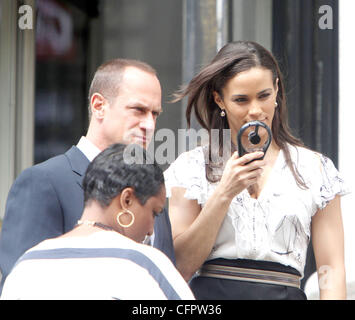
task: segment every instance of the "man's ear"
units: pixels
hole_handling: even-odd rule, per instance
[[[99,93],[94,93],[91,97],[90,102],[90,106],[92,115],[96,118],[98,119],[102,119],[104,117],[105,109],[105,108],[107,104],[107,100]]]

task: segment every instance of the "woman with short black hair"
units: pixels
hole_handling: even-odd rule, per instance
[[[26,252],[18,261],[5,282],[1,298],[6,299],[177,299],[194,299],[188,286],[168,258],[159,250],[141,243],[147,235],[152,235],[155,217],[163,210],[165,203],[165,190],[163,173],[157,164],[147,159],[146,150],[136,145],[114,144],[99,154],[90,164],[85,175],[83,183],[85,204],[82,216],[73,230],[57,238],[46,240]]]

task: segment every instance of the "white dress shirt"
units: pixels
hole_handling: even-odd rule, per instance
[[[91,141],[84,136],[82,136],[77,145],[77,146],[82,153],[87,157],[90,162],[102,151],[94,145]]]

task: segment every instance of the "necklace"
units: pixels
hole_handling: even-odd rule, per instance
[[[97,222],[89,220],[78,220],[76,227],[77,226],[83,225],[97,227],[105,230],[112,231],[116,231],[111,227],[106,225],[99,222]]]

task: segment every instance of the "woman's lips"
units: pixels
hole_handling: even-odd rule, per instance
[[[147,137],[145,136],[135,136],[132,138],[136,141],[140,141],[139,142],[144,144],[147,143]]]
[[[253,119],[255,120],[244,121],[246,122],[244,124],[255,121],[257,121],[261,122],[266,123],[267,119],[265,118],[261,120],[256,119],[258,120]]]

